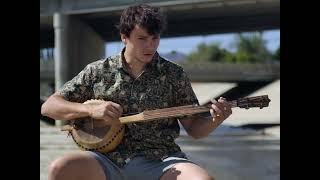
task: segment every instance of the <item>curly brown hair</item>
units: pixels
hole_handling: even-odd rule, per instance
[[[162,33],[166,26],[166,22],[165,17],[160,10],[160,8],[151,6],[146,4],[138,4],[140,5],[136,5],[130,6],[123,11],[121,16],[120,19],[120,23],[115,26],[119,29],[120,33],[124,34],[126,37],[130,37],[130,32],[134,29],[135,25],[138,25],[142,27],[151,35],[158,35]]]

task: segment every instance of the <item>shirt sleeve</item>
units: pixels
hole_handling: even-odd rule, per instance
[[[176,106],[193,105],[199,105],[198,99],[197,98],[194,92],[189,78],[185,71],[182,70],[180,74],[179,72],[177,75],[177,79],[175,84],[174,93],[174,97]]]
[[[91,99],[94,97],[93,88],[93,81],[94,77],[93,68],[91,65],[87,65],[79,74],[69,81],[64,84],[58,91],[59,94],[63,96],[66,100],[73,102],[83,103],[87,100]]]

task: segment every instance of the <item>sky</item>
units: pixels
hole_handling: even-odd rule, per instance
[[[234,38],[235,34],[230,32],[229,34],[221,34],[217,35],[215,34],[211,35],[195,36],[175,37],[171,38],[161,38],[160,43],[157,51],[161,54],[165,54],[174,51],[180,52],[186,54],[188,54],[196,49],[197,45],[201,43],[211,44],[212,43],[216,43],[220,44],[220,47],[227,49],[234,52],[234,48],[231,43],[234,42]],[[270,30],[263,32],[263,39],[266,40],[266,45],[269,50],[273,52],[279,47],[280,43],[280,30]],[[119,41],[115,42],[110,42],[106,44],[106,52],[107,56],[117,53],[123,48],[123,44]]]

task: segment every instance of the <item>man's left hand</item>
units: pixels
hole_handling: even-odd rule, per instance
[[[210,112],[213,118],[213,121],[217,121],[219,124],[223,122],[226,119],[232,114],[231,106],[224,97],[220,97],[217,102],[215,99],[211,100],[213,104],[212,105],[212,109],[210,109]]]

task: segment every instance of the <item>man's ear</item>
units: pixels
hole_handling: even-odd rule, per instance
[[[123,34],[120,34],[121,38],[121,40],[126,46],[127,41],[126,43],[127,39],[126,41],[127,37]]]

